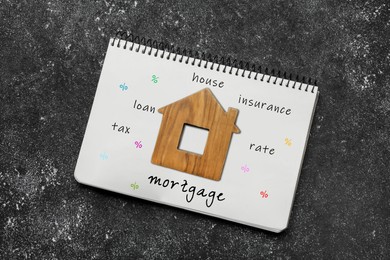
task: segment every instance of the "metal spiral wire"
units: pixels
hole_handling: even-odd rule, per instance
[[[156,58],[161,51],[160,58],[164,58],[165,53],[168,53],[166,59],[180,62],[181,63],[189,64],[190,60],[192,59],[191,65],[201,67],[204,62],[204,68],[208,68],[208,65],[211,64],[209,69],[244,77],[251,78],[273,84],[282,86],[285,81],[285,87],[289,87],[300,90],[309,91],[309,87],[311,86],[311,92],[314,93],[314,90],[317,85],[317,80],[313,81],[310,77],[306,82],[306,77],[297,75],[296,74],[295,79],[291,73],[283,72],[280,70],[270,69],[267,67],[263,68],[262,66],[240,60],[234,59],[227,57],[209,54],[197,51],[193,52],[191,49],[176,47],[170,44],[143,37],[122,31],[118,31],[114,39],[111,44],[113,47],[115,45],[119,48],[127,49],[149,55],[154,55]],[[289,85],[292,80],[294,82],[292,86]],[[124,41],[124,45],[120,46],[122,41]],[[307,87],[302,88],[305,84]],[[146,52],[149,46],[149,49],[147,53]],[[274,76],[275,79],[271,81]],[[279,83],[276,82],[280,79]],[[241,69],[243,71],[239,73]]]

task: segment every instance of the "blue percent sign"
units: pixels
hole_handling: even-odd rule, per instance
[[[119,88],[120,87],[122,91],[124,91],[128,89],[128,87],[124,82],[123,84],[120,84]]]
[[[102,154],[101,152],[99,156],[101,160],[107,160],[108,158],[108,154],[106,152],[102,152]]]

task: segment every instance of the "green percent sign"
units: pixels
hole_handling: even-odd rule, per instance
[[[152,75],[152,82],[156,83],[154,84],[158,83],[158,77],[156,75]]]
[[[137,184],[135,183],[137,182],[133,183],[132,182],[131,187],[134,191],[135,190],[139,188],[139,185]]]

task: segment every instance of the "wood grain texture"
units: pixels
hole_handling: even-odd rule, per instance
[[[212,93],[210,89],[206,88],[198,92],[159,109],[158,111],[163,114],[163,117],[155,147],[152,157],[152,163],[158,165],[210,179],[217,181],[221,179],[222,174],[231,139],[233,133],[240,133],[239,128],[234,124],[238,115],[238,110],[230,107],[226,113]],[[198,154],[178,149],[183,129],[185,124],[191,125],[207,129],[209,133],[203,155]]]

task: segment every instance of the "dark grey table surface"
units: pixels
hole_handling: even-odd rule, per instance
[[[77,1],[0,1],[0,204],[0,259],[121,259],[260,259],[390,259],[390,76],[389,65],[390,5],[388,1],[204,1]],[[109,39],[120,28],[139,35],[199,51],[228,56],[317,79],[320,93],[288,230],[276,234],[206,216],[80,185],[75,181],[73,174]]]

